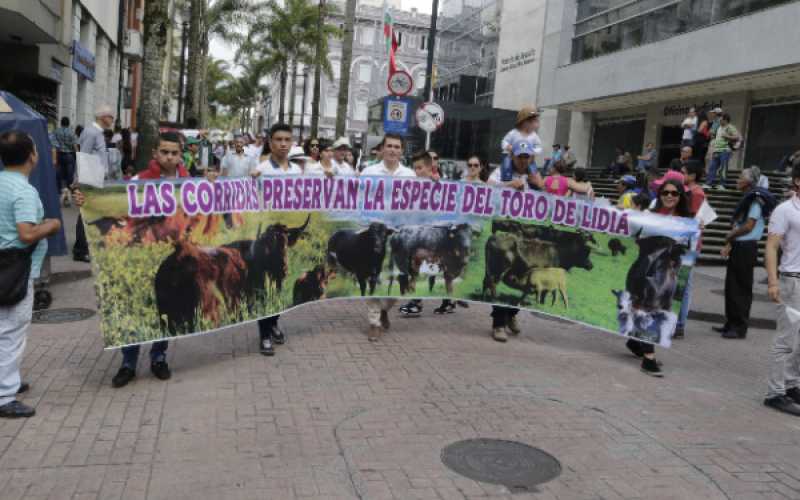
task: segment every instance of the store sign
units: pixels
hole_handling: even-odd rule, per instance
[[[536,49],[531,49],[529,50],[519,52],[508,57],[502,58],[500,62],[500,73],[504,72],[528,65],[536,61]]]
[[[95,57],[93,53],[81,46],[78,41],[73,41],[72,51],[73,55],[72,68],[79,74],[90,81],[94,81],[95,77]]]
[[[700,104],[696,103],[688,104],[668,105],[664,107],[663,115],[666,117],[673,116],[684,116],[688,115],[690,109],[693,108],[697,111],[705,110],[706,112],[712,109],[719,107],[724,109],[722,100],[716,101],[713,100],[709,101],[705,101]]]

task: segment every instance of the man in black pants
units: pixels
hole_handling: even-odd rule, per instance
[[[722,256],[728,258],[727,265],[725,287],[725,309],[726,323],[721,327],[713,327],[723,338],[734,339],[746,338],[753,296],[752,292],[754,272],[758,257],[758,242],[762,238],[765,226],[764,218],[771,208],[770,203],[775,205],[769,194],[756,189],[758,180],[752,169],[744,169],[737,180],[737,188],[745,194],[735,210],[732,220],[733,227],[726,237],[726,245],[721,252]]]

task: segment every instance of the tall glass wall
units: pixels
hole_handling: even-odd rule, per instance
[[[799,0],[578,0],[578,9],[572,52],[572,61],[576,62],[640,45],[658,41],[720,22],[768,8]]]

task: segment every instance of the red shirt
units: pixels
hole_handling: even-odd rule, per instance
[[[139,179],[158,179],[162,178],[162,172],[160,166],[156,160],[151,160],[148,165],[147,169],[140,171],[136,177]],[[178,165],[176,173],[178,177],[190,177],[189,173],[182,163]]]
[[[690,211],[693,216],[697,214],[704,201],[706,197],[704,192],[701,186],[695,183],[689,190],[690,196]]]

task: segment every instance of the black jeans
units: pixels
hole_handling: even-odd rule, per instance
[[[57,183],[59,191],[72,186],[74,179],[76,164],[76,160],[75,153],[65,152],[57,152]]]
[[[747,333],[753,296],[754,269],[757,264],[758,250],[757,241],[745,241],[743,242],[734,242],[727,264],[725,286],[725,303],[726,329],[742,335]]]
[[[89,249],[81,214],[79,216],[76,225],[76,237],[75,242],[73,248],[73,256],[78,257],[89,256]]]
[[[123,359],[122,366],[135,371],[141,349],[141,345],[134,345],[121,348]],[[150,350],[151,364],[160,361],[165,361],[167,348],[168,348],[168,341],[159,341],[152,344]]]
[[[266,338],[270,338],[273,328],[277,327],[280,315],[272,316],[258,320],[259,336],[261,340]]]
[[[517,308],[498,306],[493,306],[491,316],[493,318],[492,327],[495,328],[501,328],[507,326],[511,318],[515,317],[520,310]]]

